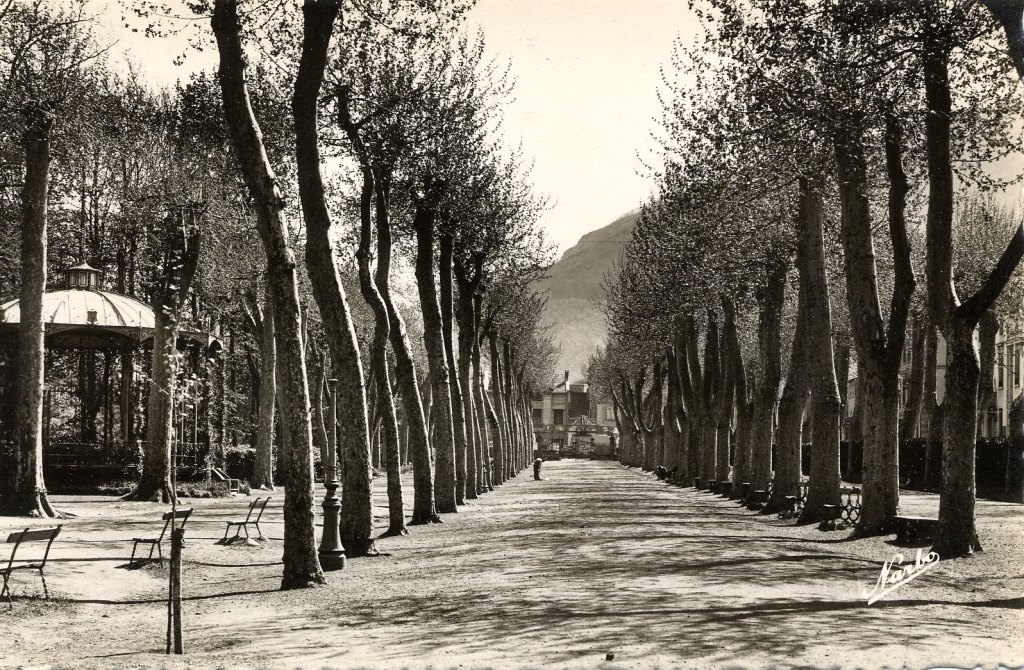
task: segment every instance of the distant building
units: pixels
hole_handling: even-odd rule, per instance
[[[981,438],[1002,437],[1007,435],[1009,408],[1016,397],[1022,393],[1022,381],[1024,349],[1024,327],[1000,328],[996,337],[993,382],[995,393],[993,401],[979,423],[977,436]],[[945,392],[945,378],[948,354],[944,338],[939,334],[937,339],[936,362],[936,401],[942,404]],[[901,414],[909,398],[909,388],[906,382],[909,378],[911,361],[909,341],[904,351],[901,373],[903,381],[900,410]],[[929,414],[927,409],[929,398],[923,398],[922,410],[914,433],[914,437],[927,437]],[[851,378],[848,389],[847,414],[853,416],[856,400],[856,378]]]
[[[599,403],[593,398],[587,383],[569,383],[569,371],[565,370],[563,379],[532,398],[532,415],[536,440],[538,448],[556,451],[571,451],[586,453],[614,448],[617,440],[613,409],[610,403]]]
[[[993,402],[988,408],[979,426],[978,437],[1005,437],[1008,431],[1009,409],[1014,401],[1022,392],[1022,355],[1024,355],[1024,330],[1017,324],[1011,327],[1001,327],[996,336],[993,387],[995,391]],[[939,336],[941,367],[937,368],[937,395],[940,402],[944,394],[944,383],[946,356],[945,341]]]

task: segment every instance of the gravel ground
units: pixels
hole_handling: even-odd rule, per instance
[[[164,656],[166,570],[157,565],[127,569],[132,537],[159,531],[162,506],[100,497],[57,497],[57,506],[72,514],[53,549],[48,579],[54,599],[38,600],[39,580],[28,574],[16,575],[13,613],[0,603],[0,667],[161,667],[598,668],[821,667],[906,668],[1024,666],[1024,506],[981,501],[977,512],[985,552],[969,559],[944,562],[869,607],[863,594],[874,586],[884,561],[917,551],[892,547],[890,538],[850,540],[846,531],[825,532],[750,512],[720,497],[658,482],[653,476],[609,462],[559,461],[545,463],[543,482],[522,475],[434,526],[413,528],[410,536],[380,539],[381,557],[353,560],[323,588],[279,592],[282,492],[275,492],[262,524],[268,540],[220,545],[225,520],[243,515],[250,498],[184,501],[197,509],[187,527],[183,589],[186,656]],[[936,496],[906,492],[902,509],[911,514],[937,514]],[[0,516],[0,534],[45,523]],[[376,509],[382,531],[387,521],[381,480]]]

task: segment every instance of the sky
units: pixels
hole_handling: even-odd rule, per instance
[[[467,18],[467,29],[483,29],[489,54],[509,64],[516,83],[514,98],[506,107],[502,131],[508,144],[518,146],[534,161],[533,182],[551,203],[541,222],[560,255],[585,233],[611,223],[622,214],[638,207],[650,192],[652,182],[644,176],[642,157],[651,158],[656,145],[650,136],[661,110],[656,94],[660,83],[659,67],[669,62],[674,38],[693,34],[695,23],[684,0],[480,0]],[[146,76],[166,86],[186,77],[193,69],[213,66],[213,53],[189,56],[182,67],[172,63],[182,46],[145,38],[121,28],[122,6],[115,0],[94,0],[89,4],[102,10],[103,30],[117,40],[113,55],[126,52]]]
[[[651,134],[661,110],[656,94],[660,81],[659,67],[669,62],[674,38],[692,34],[695,23],[684,0],[479,0],[468,21],[483,28],[490,53],[509,60],[517,80],[515,102],[507,107],[504,129],[510,142],[522,141],[525,152],[534,157],[534,182],[554,203],[542,220],[550,237],[563,252],[587,232],[605,225],[639,205],[651,191],[651,181],[645,177],[641,157],[650,158],[655,147]]]

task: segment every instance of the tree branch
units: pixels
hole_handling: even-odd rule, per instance
[[[958,318],[963,318],[972,323],[977,324],[984,312],[988,310],[1001,293],[1024,254],[1024,222],[1017,228],[997,264],[978,291],[956,309],[955,314]]]

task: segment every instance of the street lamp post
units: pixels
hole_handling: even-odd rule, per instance
[[[337,379],[328,380],[330,409],[328,419],[328,459],[325,469],[325,484],[326,494],[322,504],[324,521],[322,539],[318,554],[321,566],[324,571],[340,570],[345,567],[346,558],[340,542],[339,523],[341,504],[336,494],[340,484],[337,478],[337,443],[336,432],[337,410]]]

